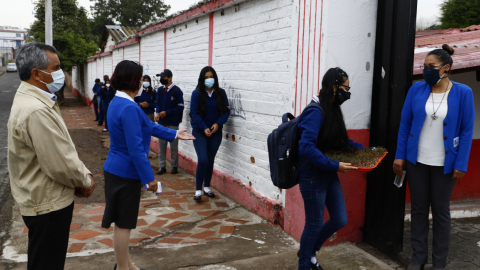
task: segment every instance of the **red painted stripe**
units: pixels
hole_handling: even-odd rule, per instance
[[[301,0],[299,0],[299,7],[298,24],[297,43],[297,47],[296,64],[296,68],[295,72],[296,72],[295,91],[295,99],[294,114],[296,117],[297,99],[298,81],[298,65],[299,59],[298,61],[299,51],[299,41],[300,25],[301,7]]]
[[[319,48],[318,65],[318,94],[319,92],[321,87],[320,86],[320,78],[321,74],[320,72],[321,64],[320,66],[321,54],[321,49],[322,33],[323,15],[323,0],[321,0],[321,18],[320,27],[319,44]]]
[[[310,52],[310,44],[311,28],[312,10],[312,0],[310,0],[310,8],[309,23],[308,36],[309,40],[307,46],[308,46],[307,63],[307,83],[306,96],[306,100],[305,107],[308,103],[309,93],[309,66],[310,60],[309,56]],[[314,42],[314,47],[315,45],[315,40]]]
[[[116,48],[125,47],[125,46],[133,44],[140,41],[140,38],[136,37],[131,39],[130,39],[124,42],[122,42],[118,44],[110,46],[109,48],[112,50]]]
[[[212,66],[213,58],[213,44],[214,26],[214,13],[211,13],[209,19],[209,44],[208,61],[208,65],[211,66]]]
[[[317,19],[317,15],[318,7],[317,9],[318,0],[315,0],[315,20],[314,33],[314,37],[313,54],[313,61],[315,61],[315,57],[316,49],[315,51],[316,37],[316,29]],[[312,95],[313,96],[314,91],[315,87],[314,83],[314,79],[313,78]],[[313,74],[314,72],[315,66],[313,62]],[[320,66],[318,66],[318,69],[320,69]],[[319,43],[319,47],[320,49],[320,45]],[[319,86],[316,87],[319,88]]]
[[[166,69],[167,65],[167,32],[165,29],[164,34],[164,69]]]
[[[300,90],[300,100],[301,100],[303,92],[303,69],[304,51],[304,42],[305,28],[305,24],[306,6],[306,0],[304,0],[304,7],[303,24],[303,29],[302,46],[302,51],[301,68],[301,73]],[[300,109],[302,108],[300,104]]]

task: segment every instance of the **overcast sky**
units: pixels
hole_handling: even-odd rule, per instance
[[[5,25],[14,26],[22,28],[28,28],[33,23],[34,19],[33,13],[34,7],[33,0],[0,0],[0,25]],[[418,0],[418,19],[422,18],[427,23],[434,22],[439,15],[439,5],[445,0]],[[171,13],[186,9],[200,0],[164,0],[165,3],[171,6],[170,14]],[[77,0],[79,4],[85,7],[89,12],[91,3],[89,0]]]

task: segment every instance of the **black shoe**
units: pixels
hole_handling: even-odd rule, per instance
[[[194,198],[195,201],[201,201],[201,195],[195,195]]]
[[[163,167],[161,168],[156,172],[158,175],[162,175],[162,174],[166,173],[166,169],[167,168]]]
[[[101,123],[97,124],[97,126],[102,126],[104,124],[99,124]]]
[[[178,174],[178,168],[176,167],[172,167],[171,174]]]
[[[204,195],[206,195],[206,196],[211,198],[215,197],[215,194],[211,191],[208,192],[204,191]]]
[[[314,264],[310,262],[310,266],[311,270],[323,270],[323,268],[319,265],[318,261],[316,264]],[[297,255],[299,258],[300,251],[299,252],[298,250]]]
[[[115,264],[114,269],[115,270],[117,269],[117,264]]]

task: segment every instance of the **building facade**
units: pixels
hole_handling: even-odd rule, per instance
[[[14,60],[14,51],[19,47],[25,43],[27,30],[23,29],[23,30],[17,27],[7,26],[0,26],[0,57],[1,59],[0,64],[4,65],[8,62]]]

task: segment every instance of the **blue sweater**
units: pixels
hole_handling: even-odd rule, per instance
[[[210,97],[207,94],[206,109],[206,115],[203,117],[200,116],[199,111],[199,94],[198,90],[194,90],[191,97],[190,109],[191,113],[191,124],[193,128],[201,130],[202,132],[211,127],[217,122],[220,131],[223,127],[223,126],[227,121],[231,112],[229,111],[221,115],[220,114],[218,108],[218,103],[214,96]],[[227,95],[223,89],[220,89],[222,95],[224,99],[227,106],[229,106]]]
[[[443,134],[444,138],[445,155],[444,174],[452,173],[454,169],[465,172],[467,171],[469,156],[471,148],[474,127],[475,111],[472,89],[465,85],[458,83],[452,81],[453,85],[448,97],[448,112],[444,122]],[[419,137],[425,121],[427,117],[425,107],[428,98],[431,92],[431,88],[426,82],[422,81],[414,84],[410,89],[407,95],[402,112],[397,144],[396,159],[407,160],[415,165],[417,161]]]
[[[102,106],[108,106],[112,100],[114,95],[114,91],[115,91],[112,86],[108,87],[108,89],[105,85],[105,88],[100,88],[98,94],[101,98],[101,102]],[[103,90],[106,89],[105,91]]]
[[[339,168],[339,161],[334,161],[324,155],[317,147],[318,136],[323,122],[323,114],[319,109],[311,108],[302,113],[298,123],[298,128],[300,136],[299,147],[299,155],[298,164],[303,160],[307,160],[300,169],[300,173],[313,176],[320,176],[328,173],[337,172]],[[352,148],[363,149],[364,146],[349,139],[349,147]]]
[[[131,179],[140,180],[144,184],[149,183],[155,179],[148,157],[151,135],[171,142],[176,138],[176,131],[161,126],[149,120],[146,115],[137,104],[125,98],[116,96],[113,99],[108,109],[107,118],[109,125],[109,129],[111,144],[108,156],[103,167],[105,171],[118,176]]]
[[[183,113],[184,108],[184,104],[183,93],[179,87],[175,86],[166,93],[164,86],[158,88],[157,92],[156,103],[156,112],[159,113],[165,111],[166,113],[166,117],[159,120],[159,124],[166,126],[179,126],[181,117]],[[175,92],[175,96],[172,96],[172,91],[176,88]]]
[[[92,89],[93,93],[96,95],[98,95],[102,85],[100,84],[102,83],[98,84],[95,83]]]
[[[149,91],[145,91],[145,88],[143,88],[139,91],[142,91],[141,96],[137,97],[135,97],[135,101],[138,105],[139,104],[143,102],[146,102],[150,105],[146,108],[140,107],[145,113],[146,114],[151,114],[155,112],[156,102],[156,96],[157,94],[155,90],[153,90],[153,99],[152,96],[147,92]]]

